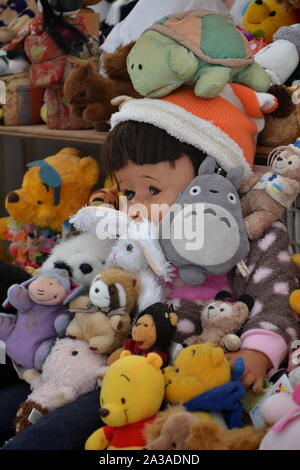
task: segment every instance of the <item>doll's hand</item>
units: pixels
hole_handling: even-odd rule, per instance
[[[242,378],[242,382],[246,389],[251,389],[253,393],[259,394],[263,387],[264,379],[266,378],[268,370],[273,366],[267,356],[263,353],[258,351],[245,349],[234,353],[227,353],[226,356],[232,368],[237,357],[243,357],[245,366],[245,371]]]

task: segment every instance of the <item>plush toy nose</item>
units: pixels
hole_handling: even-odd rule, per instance
[[[10,203],[14,203],[19,202],[19,196],[16,192],[12,191],[8,193],[7,198],[8,202]]]
[[[109,414],[109,410],[104,408],[100,408],[99,413],[101,417],[107,417]]]
[[[83,274],[87,274],[91,272],[92,272],[93,269],[92,266],[86,263],[84,263],[80,265],[79,268]]]

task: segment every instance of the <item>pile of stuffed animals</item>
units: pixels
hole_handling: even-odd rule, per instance
[[[300,138],[295,124],[295,138],[284,142],[271,153],[267,170],[245,176],[241,167],[233,167],[225,176],[215,172],[216,160],[209,155],[200,166],[196,177],[176,200],[178,206],[206,204],[204,245],[192,255],[174,235],[168,240],[162,236],[165,220],[173,226],[172,214],[155,225],[138,214],[132,217],[118,210],[118,189],[107,179],[104,189],[92,192],[101,175],[97,161],[72,148],[65,148],[53,156],[29,164],[21,188],[8,193],[5,203],[9,216],[0,220],[0,238],[9,242],[10,263],[0,261],[0,268],[5,273],[0,282],[1,308],[0,319],[0,381],[1,387],[20,377],[31,385],[31,392],[16,414],[14,426],[16,434],[33,425],[45,415],[100,386],[100,417],[105,425],[86,438],[86,450],[140,449],[159,450],[239,450],[300,448],[297,439],[300,411],[299,349],[290,352],[289,377],[294,389],[292,393],[283,392],[266,399],[262,408],[265,426],[259,429],[251,425],[244,427],[243,406],[246,391],[241,381],[244,371],[244,361],[238,357],[232,369],[225,353],[238,351],[241,345],[239,334],[251,314],[255,299],[247,295],[234,298],[230,292],[223,290],[203,304],[194,306],[199,329],[177,342],[185,318],[180,309],[167,300],[167,285],[172,284],[175,268],[181,281],[191,285],[201,285],[210,274],[225,275],[237,266],[245,270],[242,263],[249,253],[250,241],[257,239],[292,206],[300,191]],[[279,126],[289,118],[296,123],[297,105],[291,102],[291,91],[282,85],[288,79],[280,72],[292,73],[299,64],[298,28],[291,26],[300,18],[296,9],[267,0],[249,2],[244,17],[244,30],[238,29],[232,21],[218,14],[200,10],[168,15],[148,28],[136,42],[120,49],[105,59],[106,77],[102,76],[91,60],[76,63],[69,72],[62,88],[75,116],[100,131],[106,130],[111,114],[117,109],[116,96],[158,98],[188,84],[197,96],[206,99],[216,97],[230,81],[244,85],[260,92],[267,92],[272,84],[276,86],[280,112],[270,118],[271,126]],[[277,70],[280,53],[291,61],[284,71]],[[291,307],[299,313],[299,292],[295,291],[290,298]],[[40,79],[40,62],[32,61],[31,76]],[[67,64],[63,55],[60,71],[64,76]],[[28,45],[36,22],[29,25]],[[287,110],[282,110],[280,99],[288,101]],[[260,49],[253,58],[253,46]],[[42,1],[45,15],[48,2]],[[261,48],[261,40],[270,44]],[[222,30],[222,42],[217,36]],[[224,43],[231,45],[224,51]],[[202,191],[191,191],[200,186]]]

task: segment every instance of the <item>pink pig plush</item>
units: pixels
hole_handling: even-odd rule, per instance
[[[62,339],[57,339],[50,353],[45,360],[41,374],[34,369],[26,370],[23,377],[30,385],[33,391],[28,397],[26,401],[21,404],[16,417],[15,422],[16,432],[20,432],[34,422],[30,417],[33,409],[37,410],[34,415],[40,417],[55,409],[73,401],[79,397],[93,390],[97,385],[97,379],[101,373],[101,369],[106,363],[105,356],[96,353],[90,350],[88,343],[80,340],[74,340],[70,338],[64,338]]]

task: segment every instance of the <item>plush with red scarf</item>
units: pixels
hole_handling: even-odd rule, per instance
[[[85,446],[85,450],[138,450],[145,447],[145,440],[143,434],[145,424],[152,421],[161,407],[164,395],[164,380],[162,371],[160,370],[162,363],[161,357],[154,353],[150,353],[147,357],[132,355],[127,351],[123,351],[120,358],[109,368],[104,377],[100,394],[100,414],[105,426],[95,431],[87,440]]]

